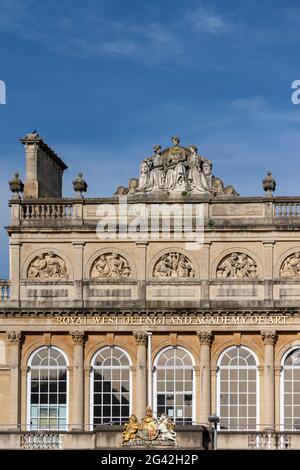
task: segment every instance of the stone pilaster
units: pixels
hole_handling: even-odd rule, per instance
[[[273,263],[274,241],[263,241],[264,251],[264,280],[265,278],[264,286],[264,290],[265,306],[272,306],[273,296]]]
[[[20,406],[21,402],[20,385],[20,368],[21,346],[23,338],[22,332],[18,331],[7,331],[7,337],[10,344],[10,359],[9,363],[10,369],[9,392],[9,430],[19,430],[21,425],[21,421]]]
[[[261,334],[264,345],[264,388],[263,392],[264,400],[264,419],[263,428],[267,430],[275,430],[275,381],[274,358],[274,348],[276,343],[277,337],[277,333],[274,331],[262,331]]]
[[[75,330],[70,332],[74,343],[73,358],[73,373],[72,396],[71,403],[73,407],[71,415],[72,419],[70,426],[70,430],[75,431],[80,431],[84,430],[84,345],[86,340],[86,336],[84,332]]]
[[[83,301],[83,283],[82,285],[83,277],[83,267],[84,259],[83,261],[85,243],[83,242],[75,242],[74,240],[73,244],[75,256],[74,257],[74,282],[76,290],[76,298],[75,300],[80,304],[78,305],[82,305]]]
[[[140,420],[145,414],[147,403],[147,333],[143,331],[137,331],[133,333],[135,340],[137,349],[137,353],[136,355],[137,359],[136,380],[136,402],[134,406],[135,410],[133,411],[137,416]]]
[[[13,306],[19,306],[20,298],[20,253],[21,243],[17,241],[11,240],[9,245],[10,261],[10,300]]]
[[[148,242],[144,241],[136,242],[137,269],[138,296],[140,302],[142,306],[146,306],[146,290],[147,268],[147,248]]]
[[[199,399],[200,407],[200,413],[199,417],[200,421],[200,424],[207,425],[208,423],[208,417],[211,413],[211,350],[211,346],[213,338],[213,334],[208,331],[201,331],[197,333],[200,344],[200,395]]]
[[[201,248],[200,253],[201,266],[200,267],[201,290],[201,305],[205,308],[209,307],[209,290],[210,268],[210,248],[211,242],[204,242]]]

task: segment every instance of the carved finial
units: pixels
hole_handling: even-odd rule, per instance
[[[19,193],[22,193],[24,190],[24,185],[22,181],[21,181],[19,177],[19,173],[15,173],[14,177],[13,179],[9,181],[9,186],[11,193],[12,191],[14,195],[13,198],[15,199],[19,199]]]
[[[81,173],[82,172],[78,173],[78,178],[75,179],[72,183],[73,183],[73,187],[75,192],[79,194],[78,195],[77,197],[83,198],[83,197],[82,193],[87,191],[87,188],[88,186],[86,182],[83,178],[83,174]]]
[[[272,192],[275,191],[276,186],[276,182],[272,175],[271,171],[267,172],[267,175],[262,181],[264,191],[266,191],[266,196],[272,196]]]

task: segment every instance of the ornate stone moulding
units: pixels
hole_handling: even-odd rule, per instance
[[[90,273],[90,279],[111,279],[130,278],[132,275],[132,270],[127,260],[121,255],[115,252],[111,252],[107,253],[103,253],[93,262]]]
[[[179,252],[171,251],[161,256],[155,264],[153,270],[152,277],[158,279],[186,279],[195,277],[195,272],[191,262],[185,255]]]
[[[218,265],[217,267],[216,276],[218,278],[244,279],[247,278],[252,279],[258,277],[258,268],[256,263],[250,256],[245,253],[239,252],[232,252],[224,257]]]
[[[52,280],[65,280],[69,278],[69,276],[65,262],[61,257],[55,254],[51,251],[40,254],[33,259],[30,263],[27,270],[27,278],[33,280],[45,281]]]

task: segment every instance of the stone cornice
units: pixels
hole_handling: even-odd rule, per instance
[[[16,308],[0,308],[0,316],[7,317],[46,317],[71,316],[75,315],[80,316],[109,315],[134,315],[138,316],[147,315],[183,315],[181,316],[190,315],[233,316],[265,315],[264,316],[284,315],[292,317],[298,315],[300,318],[300,308],[281,308],[259,309],[228,309],[224,310],[210,309],[179,309],[177,310],[173,308],[159,309],[143,309],[116,308],[109,309],[105,308],[77,308],[79,307],[69,308],[64,307],[56,308],[28,308],[24,307]]]

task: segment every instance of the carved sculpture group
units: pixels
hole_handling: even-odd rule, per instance
[[[183,254],[177,251],[171,251],[161,256],[155,264],[152,273],[152,277],[159,279],[169,279],[171,278],[186,279],[195,277],[195,270],[190,260]],[[50,280],[69,279],[65,261],[59,256],[50,251],[37,255],[29,265],[26,276],[30,279]],[[132,270],[128,261],[121,255],[115,252],[103,253],[96,259],[92,265],[90,273],[90,278],[95,279],[109,279],[128,278],[132,276]],[[250,256],[245,253],[237,252],[232,252],[222,259],[217,267],[216,274],[217,278],[230,278],[234,279],[245,278],[258,278],[258,268],[256,263]],[[288,256],[283,262],[280,269],[279,277],[294,278],[300,277],[300,251]]]
[[[140,166],[140,175],[138,180],[134,178],[130,180],[129,188],[122,186],[118,188],[116,194],[128,194],[160,191],[165,192],[171,192],[175,191],[184,193],[189,192],[198,194],[225,195],[239,195],[231,185],[224,187],[222,180],[212,175],[212,162],[198,154],[198,149],[194,144],[187,147],[180,146],[180,141],[179,137],[172,137],[173,146],[164,150],[158,145],[153,147],[154,154],[150,157],[144,159]]]
[[[280,276],[283,277],[300,277],[300,252],[295,252],[295,253],[287,257],[283,263],[280,270]]]
[[[176,438],[176,432],[174,431],[175,425],[171,419],[165,414],[161,415],[158,420],[154,418],[152,409],[148,406],[147,408],[146,415],[140,422],[134,414],[130,416],[129,420],[125,425],[122,434],[122,446],[128,447],[155,446],[160,446],[164,445],[175,446],[177,445]]]
[[[194,278],[195,274],[194,270],[190,261],[186,256],[178,252],[169,252],[161,257],[156,263],[153,270],[153,278]]]
[[[217,271],[217,277],[222,278],[235,278],[237,279],[242,278],[254,278],[258,276],[257,266],[255,262],[251,257],[244,253],[238,253],[234,252],[227,256],[221,262],[218,266]]]
[[[63,259],[50,251],[51,252],[41,254],[36,257],[30,264],[28,270],[28,278],[31,279],[67,279],[68,275],[66,265]]]
[[[120,255],[116,253],[107,253],[99,256],[99,257],[94,263],[91,270],[91,278],[127,278],[131,276],[131,269],[126,259]]]

